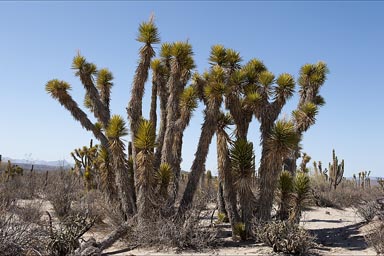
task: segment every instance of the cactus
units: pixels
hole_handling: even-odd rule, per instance
[[[343,159],[339,165],[338,160],[338,159],[336,155],[335,154],[335,150],[333,150],[333,160],[332,165],[330,162],[329,165],[329,176],[330,184],[331,188],[333,186],[334,190],[340,184],[343,178],[344,170],[344,161]]]
[[[302,157],[302,161],[300,165],[300,171],[307,173],[308,173],[308,168],[306,167],[307,163],[311,160],[311,157],[305,153],[303,153]]]
[[[377,182],[380,186],[383,191],[384,191],[384,179],[382,178],[377,178]]]

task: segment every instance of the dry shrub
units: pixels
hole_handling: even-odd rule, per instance
[[[73,253],[76,249],[80,247],[80,240],[83,235],[93,226],[94,220],[89,218],[87,215],[75,214],[77,215],[70,215],[61,220],[57,227],[52,225],[51,215],[50,217],[49,215],[50,223],[49,227],[50,231],[50,238],[47,247],[50,255],[59,256],[65,256]]]
[[[46,199],[51,202],[52,205],[58,218],[64,218],[70,214],[72,209],[71,206],[73,201],[80,199],[84,190],[83,184],[79,181],[77,177],[68,172],[61,171],[59,172],[54,172],[50,174],[45,192]]]
[[[353,182],[344,181],[338,186],[336,190],[331,188],[329,183],[320,175],[316,176],[316,175],[311,177],[311,181],[313,192],[314,203],[318,206],[323,207],[343,208],[350,207],[358,206],[361,202],[366,201],[374,200],[379,194],[379,190],[375,187],[363,189],[361,188],[357,188]]]
[[[384,223],[382,222],[380,223],[374,225],[374,226],[370,231],[365,237],[365,239],[369,245],[373,247],[378,255],[380,255],[384,254]]]
[[[261,225],[256,225],[255,233],[259,241],[264,243],[273,248],[274,252],[281,252],[290,254],[301,255],[307,255],[311,248],[313,248],[316,244],[314,241],[314,237],[311,235],[304,229],[297,224],[289,221],[278,221],[276,222],[269,222],[265,224]]]
[[[362,218],[366,222],[370,222],[375,216],[379,214],[380,209],[380,205],[375,201],[369,201],[358,205],[355,208],[356,214]]]
[[[188,249],[192,249],[198,251],[216,246],[220,242],[217,238],[218,229],[210,225],[210,217],[212,213],[211,211],[206,211],[206,199],[198,198],[191,210],[187,211],[185,222],[181,225],[171,217],[163,217],[160,210],[151,219],[147,221],[141,226],[137,225],[133,227],[133,232],[127,238],[131,243],[146,247],[155,247],[159,249],[170,248],[176,248],[178,251]]]
[[[44,250],[45,246],[44,241],[46,241],[47,236],[47,232],[42,226],[38,225],[28,222],[24,222],[14,214],[6,213],[2,212],[0,215],[0,254],[6,256],[14,256],[25,255],[29,253],[33,252],[38,255],[43,255]]]
[[[41,223],[41,218],[43,214],[41,210],[42,205],[42,201],[40,200],[31,200],[33,201],[27,200],[19,200],[17,206],[16,205],[12,211],[21,221],[28,223],[32,223],[40,225]]]
[[[107,203],[105,199],[105,195],[101,191],[97,190],[90,190],[83,195],[79,200],[72,203],[71,210],[72,215],[77,213],[82,214],[86,213],[88,217],[94,220],[96,224],[100,224],[104,222],[103,221],[107,213],[106,214],[105,208],[113,207]],[[108,210],[113,211],[113,208]]]

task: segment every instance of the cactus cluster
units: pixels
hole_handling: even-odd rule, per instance
[[[338,159],[335,153],[335,150],[333,150],[333,159],[332,163],[333,164],[329,163],[329,178],[331,187],[332,187],[335,189],[340,184],[343,179],[344,171],[344,161],[343,159],[339,165]]]

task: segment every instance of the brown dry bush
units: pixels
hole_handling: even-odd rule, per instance
[[[297,255],[308,255],[310,249],[314,248],[316,244],[314,241],[314,237],[311,235],[304,229],[297,224],[289,221],[279,221],[275,222],[267,222],[269,223],[255,225],[255,229],[254,232],[258,240],[264,243],[273,248],[274,252],[280,252]]]
[[[368,222],[372,221],[373,218],[379,214],[380,209],[380,205],[375,201],[367,201],[369,202],[364,202],[356,206],[355,209],[356,214],[361,217],[364,221],[368,223]]]
[[[76,249],[80,247],[80,240],[83,235],[89,230],[90,230],[94,223],[94,220],[89,218],[86,214],[78,214],[74,215],[69,215],[64,218],[59,222],[57,226],[52,225],[52,220],[50,215],[49,217],[50,221],[49,228],[49,241],[47,245],[47,249],[50,255],[57,256],[65,256],[75,252]]]
[[[9,210],[0,212],[0,254],[7,256],[25,255],[29,253],[31,255],[44,255],[45,249],[45,241],[47,241],[48,234],[45,228],[41,225],[26,221],[10,211],[10,208],[7,209]],[[34,214],[33,212],[29,211],[29,213]]]
[[[324,207],[343,208],[356,206],[365,201],[370,201],[376,199],[379,194],[379,190],[375,187],[369,188],[364,189],[356,187],[352,182],[343,180],[336,190],[331,188],[329,183],[321,176],[315,176],[317,175],[311,177],[311,180],[314,202],[317,206]]]
[[[73,201],[79,200],[82,196],[84,189],[83,183],[76,176],[64,171],[58,172],[52,172],[49,176],[47,185],[44,191],[46,199],[51,202],[52,205],[58,218],[64,218],[70,214],[72,210],[71,206],[72,206]]]
[[[382,222],[374,225],[374,226],[366,236],[365,234],[365,239],[368,244],[369,245],[373,247],[378,255],[383,255],[384,253],[384,222]]]
[[[189,249],[200,251],[207,248],[211,248],[216,246],[221,242],[217,239],[218,229],[210,225],[210,217],[213,211],[207,211],[206,198],[204,199],[200,197],[196,199],[195,203],[192,208],[186,215],[186,219],[184,223],[180,224],[171,217],[163,217],[160,210],[149,220],[143,226],[135,225],[133,228],[133,232],[126,237],[130,243],[143,247],[155,247],[158,249],[172,248],[179,251]]]

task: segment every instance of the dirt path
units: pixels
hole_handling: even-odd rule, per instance
[[[352,208],[348,208],[343,210],[339,210],[331,208],[316,208],[312,210],[305,212],[301,222],[304,227],[315,235],[317,236],[316,241],[319,245],[316,251],[320,255],[376,255],[375,251],[371,248],[369,248],[364,239],[364,234],[367,230],[366,226],[362,220],[362,219],[357,216]]]

